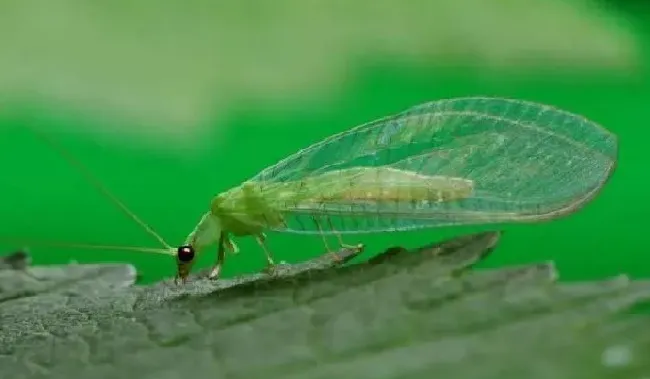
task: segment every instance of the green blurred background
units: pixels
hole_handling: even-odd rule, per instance
[[[182,3],[124,0],[103,4],[71,0],[56,3],[39,0],[12,0],[0,2],[0,156],[2,164],[1,238],[159,247],[153,239],[126,217],[51,148],[28,131],[27,124],[48,132],[172,245],[182,242],[217,193],[236,185],[277,160],[328,135],[415,104],[441,98],[474,95],[514,97],[552,104],[597,121],[620,136],[620,166],[602,195],[582,211],[570,217],[545,224],[510,225],[497,251],[481,265],[487,267],[555,260],[564,280],[584,280],[627,273],[634,277],[650,276],[645,236],[648,216],[648,103],[650,99],[650,8],[641,2],[607,2],[551,0],[345,1],[254,0],[218,2],[195,0]],[[144,283],[174,275],[174,263],[170,257],[135,253],[30,247],[35,264],[78,262],[129,262],[135,265]],[[363,236],[368,255],[394,245],[412,246],[487,227],[475,227]],[[319,237],[269,234],[269,245],[279,259],[294,263],[323,253]],[[230,258],[224,269],[224,277],[258,270],[264,266],[263,256],[253,239],[240,239],[241,254]],[[0,241],[0,251],[8,253],[23,247]],[[210,266],[215,256],[211,252],[200,257],[200,266]]]

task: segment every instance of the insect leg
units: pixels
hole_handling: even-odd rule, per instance
[[[217,258],[215,264],[211,270],[208,276],[209,279],[216,279],[219,277],[223,264],[225,260],[225,253],[226,245],[229,239],[224,233],[222,233],[219,241],[218,246]]]
[[[275,265],[274,258],[273,260],[272,254],[267,247],[265,243],[266,237],[264,233],[261,233],[255,236],[255,237],[259,245],[260,245],[264,252],[267,260],[268,266],[271,267]]]
[[[363,249],[363,244],[360,243],[356,245],[351,245],[344,243],[341,233],[336,230],[330,218],[328,216],[327,219],[328,225],[332,231],[335,235],[339,243],[341,248],[350,249],[356,249],[360,250]]]
[[[224,240],[224,246],[234,254],[236,254],[239,252],[239,248],[238,247],[229,237],[225,237]]]
[[[326,249],[329,253],[333,253],[328,244],[327,240],[320,223],[317,219],[316,217],[312,217],[315,224],[320,233],[320,235],[322,239]]]

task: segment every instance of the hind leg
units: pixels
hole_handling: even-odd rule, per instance
[[[333,232],[342,248],[349,249],[361,250],[364,248],[364,244],[360,243],[356,245],[354,245],[346,244],[343,240],[341,233],[337,231],[334,227],[332,222],[330,218],[328,217],[327,219],[328,225],[331,231]]]
[[[335,254],[334,253],[329,246],[326,236],[320,223],[316,217],[313,217],[313,220],[316,226],[319,231],[319,234],[326,249],[328,253],[333,254]]]
[[[345,244],[342,238],[341,233],[335,230],[330,218],[326,217],[328,225],[330,229],[336,237],[339,243],[341,249],[351,249],[360,251],[364,248],[363,244],[353,245]],[[334,261],[341,262],[342,258],[335,252],[330,249],[327,243],[325,235],[322,227],[319,221],[314,217],[314,221],[320,233],[322,239],[328,252]]]

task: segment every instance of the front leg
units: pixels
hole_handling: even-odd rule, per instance
[[[225,259],[226,237],[224,233],[222,233],[218,242],[218,249],[216,261],[208,276],[209,279],[214,280],[218,279]]]

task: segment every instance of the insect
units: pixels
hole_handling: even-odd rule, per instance
[[[616,136],[595,123],[580,116],[543,104],[503,98],[468,97],[441,100],[418,105],[396,114],[361,125],[318,142],[266,168],[245,182],[214,197],[209,208],[181,246],[174,248],[169,245],[98,182],[73,157],[67,157],[107,196],[134,220],[159,240],[163,248],[155,249],[128,247],[124,249],[161,253],[176,257],[176,279],[186,280],[198,255],[212,246],[217,248],[216,260],[209,277],[218,278],[227,252],[238,253],[233,237],[251,236],[257,240],[270,268],[275,267],[275,260],[266,243],[266,231],[321,235],[328,251],[333,252],[327,242],[326,236],[335,236],[341,247],[363,249],[363,244],[345,244],[343,235],[385,232],[458,225],[515,222],[535,222],[551,220],[575,212],[595,197],[611,176],[617,164],[618,144]]]

